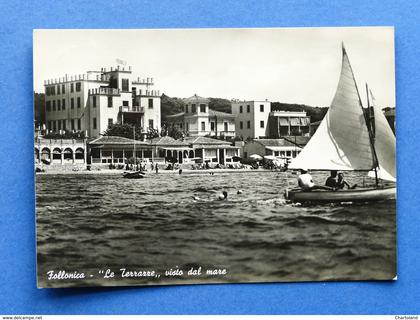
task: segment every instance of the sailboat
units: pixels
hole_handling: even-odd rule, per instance
[[[347,53],[343,43],[342,48],[342,68],[336,92],[332,102],[325,116],[315,134],[297,157],[289,164],[289,169],[298,169],[350,171],[362,171],[371,172],[375,177],[375,186],[368,188],[360,188],[349,190],[310,190],[306,191],[301,189],[286,190],[285,194],[286,198],[294,202],[340,202],[373,201],[391,199],[395,199],[396,193],[396,186],[384,187],[378,184],[379,179],[392,181],[396,181],[395,137],[381,109],[374,103],[372,108],[374,113],[373,122],[365,113]]]

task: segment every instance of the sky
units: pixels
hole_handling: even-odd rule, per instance
[[[34,30],[34,92],[44,92],[44,80],[85,73],[86,71],[117,66],[117,59],[125,61],[132,69],[134,75],[143,78],[154,77],[155,89],[169,96],[184,98],[194,95],[245,100],[264,100],[306,104],[313,106],[329,106],[336,90],[341,66],[341,43],[344,42],[357,82],[362,101],[366,103],[365,82],[369,85],[380,107],[395,107],[394,31],[392,27],[377,27],[355,28],[346,28],[209,29],[75,30]]]

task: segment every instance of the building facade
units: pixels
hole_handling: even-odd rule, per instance
[[[76,131],[84,132],[90,137],[97,137],[107,129],[113,123],[140,123],[145,132],[150,128],[160,131],[161,120],[160,95],[159,91],[152,89],[154,85],[153,78],[140,79],[133,76],[131,67],[118,67],[108,69],[103,68],[99,71],[89,71],[83,75],[71,76],[65,75],[64,77],[45,81],[45,103],[46,127],[51,132]]]
[[[285,136],[294,136],[309,135],[310,117],[306,115],[306,112],[279,111],[274,111],[269,113],[269,138],[279,138]]]
[[[262,137],[267,137],[269,134],[268,127],[268,123],[269,115],[271,111],[271,102],[267,101],[245,101],[233,100],[231,103],[232,109],[232,113],[235,117],[236,136],[244,139],[250,139]]]
[[[225,141],[204,137],[190,137],[176,140],[168,136],[155,138],[150,140],[141,141],[129,139],[123,137],[109,136],[103,136],[93,140],[89,143],[90,155],[90,163],[94,166],[107,166],[110,164],[126,164],[130,158],[136,157],[141,163],[156,163],[165,164],[170,159],[175,159],[180,164],[203,163],[221,164],[226,165],[238,161],[236,157],[240,157],[240,148]]]
[[[205,136],[221,138],[231,138],[235,137],[235,115],[223,112],[213,110],[209,108],[209,99],[195,95],[184,100],[185,104],[184,108],[184,112],[169,116],[167,116],[167,120],[168,124],[173,126],[182,131],[187,132],[189,136],[197,137],[198,136]]]
[[[243,147],[243,154],[244,158],[248,158],[251,155],[256,154],[262,157],[267,156],[273,156],[279,161],[284,164],[289,163],[291,159],[295,158],[298,155],[309,140],[309,137],[298,137],[294,136],[292,137],[285,137],[277,139],[254,139],[245,143]]]

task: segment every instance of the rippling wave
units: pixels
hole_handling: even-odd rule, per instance
[[[323,205],[308,207],[286,203],[282,194],[287,185],[294,184],[294,177],[287,183],[287,175],[279,173],[246,173],[195,175],[150,174],[143,180],[126,180],[117,175],[37,175],[37,245],[39,286],[120,285],[205,282],[244,282],[391,279],[395,276],[395,201],[370,204]],[[206,268],[226,268],[229,274],[219,277],[204,277],[199,279],[180,277],[154,279],[146,278],[122,278],[106,281],[98,277],[91,279],[55,282],[46,281],[47,270],[75,270],[89,272],[105,268],[151,269],[162,272],[171,268],[190,268],[199,266]],[[223,190],[228,192],[227,200],[219,201],[218,196]],[[361,185],[361,176],[355,174],[349,178]],[[323,181],[326,176],[314,176],[315,180]]]

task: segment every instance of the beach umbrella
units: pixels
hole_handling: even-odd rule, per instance
[[[253,154],[248,157],[254,160],[262,160],[263,158],[263,157],[257,154]]]

